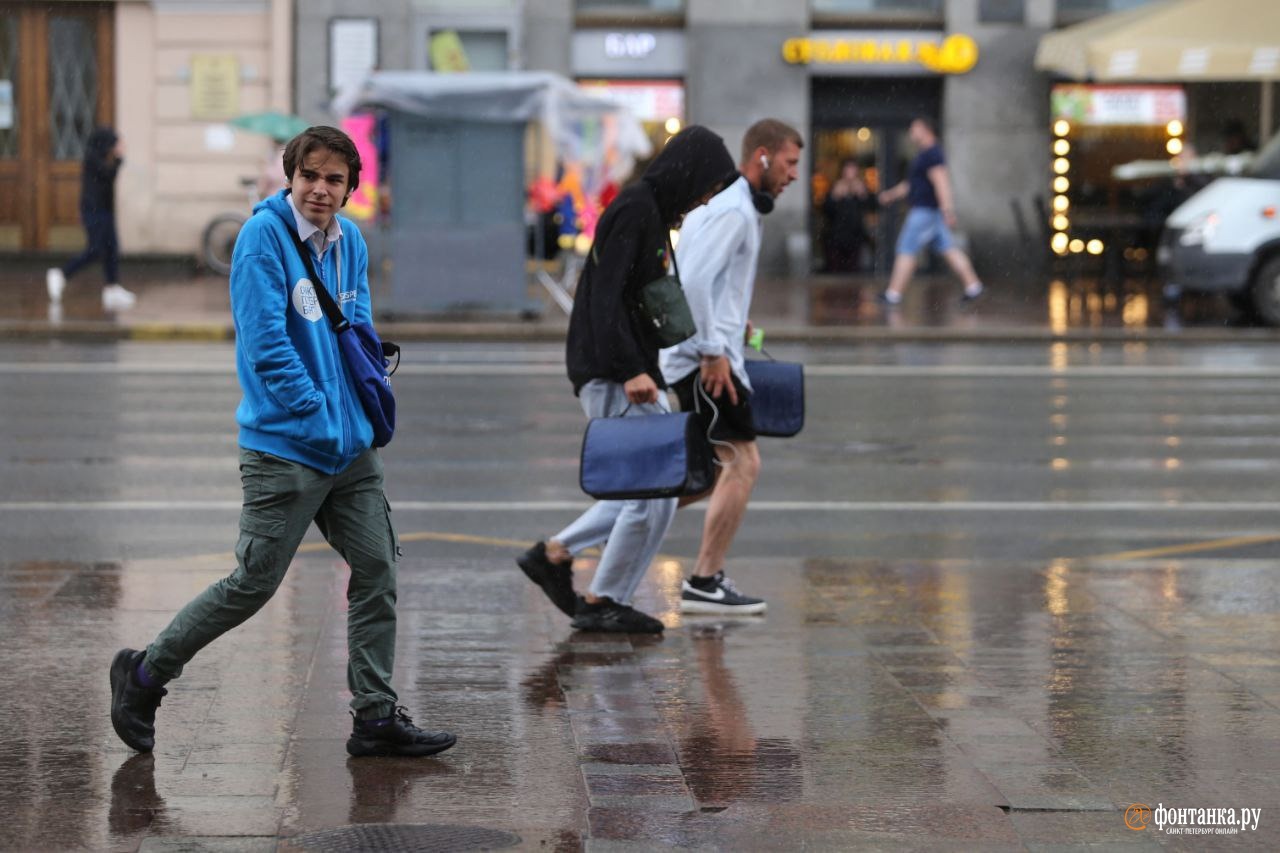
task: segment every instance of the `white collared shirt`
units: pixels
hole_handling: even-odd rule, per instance
[[[342,236],[342,229],[337,216],[333,217],[327,229],[323,231],[305,218],[294,203],[292,193],[290,193],[290,207],[293,212],[299,237],[305,244],[309,244],[315,252],[318,258],[322,261],[327,250],[336,244]],[[341,291],[341,263],[337,264],[338,276],[336,293]]]
[[[675,253],[680,280],[697,328],[695,337],[660,353],[661,368],[667,383],[673,383],[698,370],[702,356],[723,356],[728,357],[733,374],[750,390],[750,384],[745,372],[743,351],[745,331],[752,299],[764,222],[753,204],[750,184],[741,175],[734,183],[685,217],[677,249]]]
[[[290,193],[290,205],[293,212],[299,236],[304,242],[310,242],[317,255],[322,258],[329,247],[336,243],[342,236],[342,230],[337,216],[333,217],[327,229],[323,231],[302,216]]]

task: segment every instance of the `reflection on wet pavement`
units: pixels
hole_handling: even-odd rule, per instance
[[[0,639],[7,661],[0,678],[0,763],[3,848],[149,850],[198,838],[214,850],[274,850],[278,841],[355,824],[395,824],[514,833],[523,849],[607,850],[631,843],[731,850],[796,848],[1033,849],[1054,843],[1187,846],[1190,839],[1125,828],[1127,805],[1262,808],[1259,830],[1229,839],[1233,849],[1275,849],[1280,838],[1280,683],[1280,585],[1268,567],[1194,559],[1137,563],[741,559],[735,577],[772,603],[766,619],[682,617],[675,606],[680,566],[672,560],[656,565],[637,602],[669,625],[661,640],[578,634],[507,565],[507,555],[441,561],[410,554],[403,565],[397,678],[403,702],[422,723],[459,732],[459,746],[437,759],[350,760],[343,749],[347,728],[343,596],[346,569],[325,555],[299,558],[277,598],[256,618],[204,651],[161,706],[155,755],[131,755],[109,729],[106,665],[116,647],[149,637],[191,593],[220,574],[209,563],[22,564],[0,570]]]

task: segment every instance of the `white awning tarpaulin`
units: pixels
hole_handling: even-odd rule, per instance
[[[1162,81],[1167,82],[1253,81],[1262,83],[1263,136],[1271,131],[1272,82],[1280,78],[1280,0],[1166,0],[1101,17],[1045,35],[1040,41],[1035,60],[1036,69],[1056,72],[1072,79],[1096,82]]]

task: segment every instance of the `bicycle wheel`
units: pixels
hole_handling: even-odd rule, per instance
[[[230,273],[233,249],[240,231],[246,219],[240,214],[227,213],[216,216],[205,229],[202,240],[202,260],[208,268],[221,275]]]

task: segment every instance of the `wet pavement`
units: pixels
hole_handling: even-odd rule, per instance
[[[389,492],[403,545],[396,685],[417,721],[457,732],[459,745],[433,760],[350,759],[346,755],[345,566],[312,535],[267,609],[199,654],[159,709],[156,753],[138,757],[116,740],[108,720],[107,662],[119,646],[145,644],[193,594],[229,570],[239,499],[232,414],[238,397],[228,345],[0,345],[0,656],[1,849],[256,851],[325,849],[736,850],[891,850],[1278,849],[1280,841],[1280,583],[1279,579],[1280,355],[1267,345],[1084,344],[783,346],[774,354],[808,364],[809,423],[796,440],[763,442],[764,474],[728,568],[742,588],[771,602],[766,617],[687,617],[678,612],[678,586],[696,549],[702,514],[683,511],[636,600],[668,626],[661,639],[577,635],[515,568],[511,555],[585,506],[575,478],[582,422],[562,375],[557,345],[411,345],[397,380],[402,429],[386,453]],[[1125,812],[1132,807],[1261,809],[1257,829],[1229,836],[1172,834]],[[580,588],[594,567],[589,556],[576,565]]]
[[[1164,301],[1162,282],[1152,275],[1120,279],[1102,277],[1089,267],[1050,274],[1007,270],[989,277],[986,295],[974,305],[961,305],[959,284],[949,275],[938,273],[917,275],[902,306],[890,310],[876,300],[886,283],[883,277],[822,275],[759,282],[754,295],[753,316],[758,325],[773,333],[765,339],[799,342],[823,338],[929,337],[997,339],[1003,336],[1082,338],[1104,337],[1241,338],[1280,340],[1280,333],[1256,327],[1221,295],[1187,293],[1176,304]],[[8,260],[0,265],[0,286],[9,296],[0,307],[0,337],[31,337],[228,340],[233,336],[226,278],[198,273],[172,262],[126,262],[123,280],[139,294],[136,308],[111,315],[101,309],[97,270],[88,270],[70,284],[63,304],[55,309],[48,304],[43,278],[45,264],[29,258]],[[385,318],[379,325],[403,340],[561,340],[568,321],[542,287],[530,281],[529,304],[541,306],[538,316],[529,318],[487,313]],[[375,305],[379,304],[380,284],[374,279]]]

